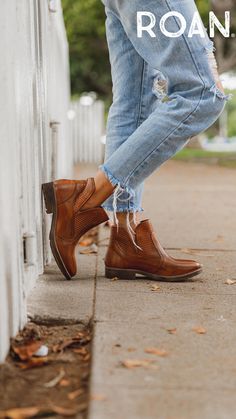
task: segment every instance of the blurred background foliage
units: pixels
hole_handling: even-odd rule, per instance
[[[77,95],[83,92],[95,91],[103,100],[111,97],[111,82],[109,58],[106,41],[105,28],[105,19],[104,6],[100,0],[63,0],[62,2],[70,49],[71,83],[72,95]]]
[[[71,86],[73,96],[78,96],[82,93],[92,91],[97,93],[98,97],[105,101],[107,108],[111,101],[111,80],[109,58],[106,41],[105,28],[105,19],[104,6],[100,0],[62,0],[66,27],[68,35],[70,50]],[[236,69],[236,38],[227,39],[217,32],[214,40],[216,48],[216,54],[220,72],[231,71]],[[197,0],[196,2],[205,25],[208,26],[209,15],[209,11],[213,10],[218,17],[223,19],[225,10],[231,10],[231,22],[232,32],[236,32],[236,0]],[[230,136],[236,136],[236,98],[231,102],[229,102],[229,132]]]

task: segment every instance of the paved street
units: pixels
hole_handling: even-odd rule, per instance
[[[109,231],[104,226],[100,230],[100,243],[98,256],[79,256],[80,272],[77,278],[71,282],[58,281],[58,272],[52,268],[48,271],[47,281],[42,277],[33,293],[29,302],[29,313],[33,316],[59,317],[79,320],[85,323],[91,318],[95,321],[91,390],[92,399],[88,419],[232,419],[236,406],[235,392],[236,384],[236,327],[236,284],[228,285],[226,281],[236,279],[236,171],[217,167],[170,161],[147,181],[144,204],[162,243],[173,256],[198,259],[205,267],[203,274],[187,283],[164,283],[141,279],[134,281],[114,281],[105,279],[103,262]],[[157,348],[159,355],[149,352],[150,348]],[[132,361],[142,365],[135,368]]]

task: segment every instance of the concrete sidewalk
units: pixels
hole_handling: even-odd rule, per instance
[[[103,260],[108,240],[109,230],[103,226],[100,230],[99,255],[79,255],[79,274],[72,282],[64,281],[54,266],[39,281],[29,300],[29,313],[31,317],[54,319],[59,318],[87,323],[92,319],[95,325],[94,336],[91,393],[92,398],[89,415],[90,419],[233,419],[236,406],[235,392],[236,384],[236,348],[235,344],[236,334],[236,285],[225,285],[226,279],[236,279],[236,171],[214,167],[170,161],[147,181],[144,204],[162,243],[174,256],[199,259],[205,266],[204,273],[191,282],[183,283],[160,283],[143,279],[132,281],[113,281],[104,278],[104,267]],[[129,359],[155,361],[143,367],[128,369],[121,364]],[[161,357],[144,352],[151,347],[167,350],[167,356]],[[199,334],[193,331],[196,326],[206,329],[206,334]],[[160,290],[151,291],[152,285],[159,285]]]
[[[187,258],[197,258],[205,265],[204,273],[191,282],[183,283],[158,283],[161,291],[153,292],[150,288],[157,283],[148,280],[126,281],[112,281],[103,278],[103,258],[107,246],[101,246],[99,254],[95,309],[95,330],[91,392],[102,396],[91,403],[89,419],[231,419],[235,416],[236,402],[235,394],[236,382],[236,327],[236,285],[229,286],[224,283],[228,279],[236,279],[236,172],[215,167],[173,162],[168,163],[148,180],[144,202],[161,241],[165,247],[169,248],[172,255]],[[147,360],[155,360],[154,367],[127,369],[120,364],[127,359]],[[159,357],[144,352],[146,348],[155,347],[168,351],[168,357]],[[206,334],[199,334],[192,331],[196,327],[206,328]],[[170,334],[167,329],[176,329],[176,334]],[[109,234],[103,229],[103,239]],[[189,255],[190,249],[197,249]]]

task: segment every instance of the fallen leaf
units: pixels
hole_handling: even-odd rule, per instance
[[[79,243],[80,246],[89,246],[94,243],[96,243],[98,235],[98,230],[99,229],[95,228],[93,229],[92,229],[81,237]]]
[[[17,408],[9,409],[4,411],[0,411],[0,418],[4,418],[17,419],[31,418],[35,416],[40,412],[40,408],[36,407],[26,407],[24,408]]]
[[[236,284],[236,279],[234,280],[235,279],[231,280],[233,279],[227,279],[225,282],[225,284],[229,285],[233,285]]]
[[[84,347],[83,348],[79,348],[73,349],[73,352],[78,354],[81,355],[86,356],[88,354],[88,350]]]
[[[32,357],[42,345],[42,341],[29,341],[29,342],[21,344],[19,344],[19,345],[14,342],[12,343],[11,347],[14,353],[23,361],[25,361],[31,358],[33,358]]]
[[[91,396],[91,400],[98,401],[103,401],[107,400],[107,396],[100,394],[94,394]]]
[[[199,252],[193,249],[185,248],[180,249],[181,252],[186,254],[195,255],[209,257],[215,257],[215,255],[211,254],[207,254],[203,252]]]
[[[86,362],[90,360],[91,359],[91,355],[88,353],[87,355],[83,357],[83,361]]]
[[[129,352],[135,352],[136,350],[136,348],[131,347],[126,350]]]
[[[177,333],[177,329],[175,328],[170,328],[172,329],[167,329],[167,332],[170,334],[176,334]]]
[[[196,252],[194,250],[187,248],[183,248],[179,250],[183,253],[190,254],[195,254]]]
[[[79,241],[79,245],[85,247],[87,247],[93,244],[94,243],[94,239],[91,237],[87,238],[82,239],[84,240]]]
[[[58,375],[50,381],[49,382],[44,384],[44,387],[48,388],[52,388],[56,386],[62,379],[65,375],[65,371],[62,369],[61,369]]]
[[[130,369],[136,368],[139,367],[147,367],[154,362],[152,361],[154,360],[141,359],[143,360],[137,359],[129,359],[122,361],[122,365],[127,368]]]
[[[161,290],[160,286],[156,285],[154,285],[151,287],[151,291],[155,292],[159,292]]]
[[[68,395],[68,397],[70,400],[74,400],[85,392],[84,391],[83,389],[79,389],[77,390],[76,390],[72,392],[71,391]]]
[[[57,352],[59,352],[67,348],[76,346],[80,345],[81,346],[87,344],[89,341],[90,343],[91,338],[90,336],[86,336],[82,334],[78,333],[79,334],[75,337],[71,339],[65,339],[61,342],[58,344],[54,345],[52,349],[54,353]]]
[[[162,357],[164,357],[168,356],[169,353],[166,350],[153,347],[150,347],[145,349],[145,353],[152,354]]]
[[[96,244],[93,244],[87,248],[83,249],[85,250],[80,250],[80,254],[88,255],[91,254],[97,254],[98,252],[98,248]]]
[[[70,385],[70,381],[68,379],[64,379],[64,377],[59,383],[60,386],[63,387],[68,387]]]
[[[49,363],[49,361],[48,357],[43,357],[39,358],[32,358],[26,362],[18,363],[15,364],[22,369],[27,369],[41,367]]]
[[[195,327],[192,329],[195,333],[200,334],[206,334],[207,330],[203,327],[200,326],[196,327]]]
[[[52,405],[51,408],[52,411],[60,415],[65,416],[73,416],[77,414],[78,412],[78,410],[77,409],[61,407],[61,406]]]

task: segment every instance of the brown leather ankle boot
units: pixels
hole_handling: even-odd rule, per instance
[[[106,276],[108,278],[117,277],[121,279],[135,279],[136,274],[141,274],[152,279],[163,281],[176,281],[185,280],[201,273],[202,269],[202,265],[194,261],[177,259],[170,257],[162,247],[157,238],[149,220],[144,220],[135,228],[135,240],[137,246],[135,246],[127,229],[123,227],[119,227],[115,226],[111,227],[110,241],[107,253],[105,258]]]
[[[83,206],[95,191],[95,186],[94,181],[91,177],[90,179],[81,181],[69,180],[59,180],[49,183],[47,183],[42,186],[46,209],[48,214],[53,214],[52,224],[50,234],[50,241],[51,249],[57,264],[62,273],[67,279],[71,279],[77,273],[77,267],[75,255],[75,250],[79,240],[82,235],[92,228],[108,220],[108,216],[102,207],[83,210]]]

